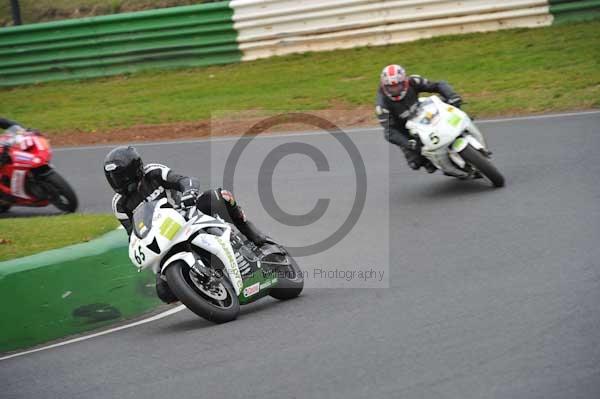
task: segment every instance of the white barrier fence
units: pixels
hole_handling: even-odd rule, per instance
[[[293,53],[330,50],[366,46],[375,46],[410,41],[442,35],[489,31],[520,27],[530,27],[550,25],[552,20],[547,0],[467,0],[459,1],[437,0],[238,0],[233,0],[230,4],[234,11],[234,26],[238,33],[239,46],[243,53],[243,61]]]

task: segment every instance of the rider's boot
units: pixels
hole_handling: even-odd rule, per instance
[[[428,159],[424,165],[424,166],[427,172],[431,174],[432,173],[434,173],[437,169],[437,167],[432,164]]]
[[[420,169],[421,166],[423,166],[425,158],[421,157],[420,151],[414,150],[409,149],[401,146],[402,147],[400,147],[404,154],[406,158],[408,164],[411,169],[416,170]]]
[[[252,222],[248,220],[243,210],[239,205],[233,196],[233,194],[226,190],[220,189],[219,192],[220,196],[230,218],[233,223],[239,231],[258,247],[268,246],[269,244],[274,245],[278,245],[271,238],[260,231]]]

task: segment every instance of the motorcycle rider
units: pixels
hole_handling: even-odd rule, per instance
[[[198,179],[180,175],[170,170],[167,166],[155,163],[144,165],[140,155],[134,147],[128,146],[119,146],[110,151],[104,162],[104,169],[105,175],[110,185],[116,193],[112,201],[112,208],[117,218],[130,236],[133,228],[132,223],[133,213],[137,206],[145,200],[154,200],[166,197],[173,206],[177,201],[176,197],[180,194],[180,202],[185,206],[195,205],[202,212],[208,215],[213,215],[217,214],[227,221],[232,222],[240,232],[256,245],[260,247],[266,244],[275,244],[270,238],[259,231],[248,219],[231,192],[220,188],[201,192]],[[160,299],[167,303],[177,301],[176,297],[172,294],[166,282],[157,274],[157,293]]]
[[[421,141],[411,137],[405,125],[406,121],[412,117],[417,110],[419,93],[424,92],[439,93],[445,102],[456,107],[460,107],[462,100],[460,96],[456,94],[450,85],[444,81],[431,81],[419,75],[407,75],[404,69],[400,65],[390,64],[383,69],[380,76],[380,83],[376,98],[376,112],[379,122],[384,129],[384,136],[386,140],[400,147],[404,154],[410,167],[416,171],[423,165],[429,173],[435,172],[436,167],[421,155]]]
[[[10,128],[14,126],[19,127],[21,127],[18,123],[2,117],[0,117],[0,128],[5,130]]]
[[[0,167],[4,165],[12,162],[9,151],[13,143],[12,142],[11,138],[14,138],[14,134],[7,138],[7,132],[0,137],[0,146],[2,147],[0,153]],[[14,127],[19,128],[25,130],[16,122],[0,117],[0,128],[6,130]]]

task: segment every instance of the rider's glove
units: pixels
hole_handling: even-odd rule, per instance
[[[458,108],[460,108],[462,103],[462,99],[459,95],[452,97],[447,100],[447,103]]]
[[[198,191],[193,189],[189,189],[182,193],[181,200],[181,204],[185,207],[190,207],[194,205],[195,205],[198,194]]]
[[[409,139],[407,143],[407,148],[410,150],[415,151],[420,148],[417,141],[413,139]]]

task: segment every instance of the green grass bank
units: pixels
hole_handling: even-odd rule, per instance
[[[44,251],[79,243],[86,242],[116,228],[118,224],[113,215],[93,215],[73,214],[69,215],[23,218],[14,218],[0,219],[0,262],[35,254]]]
[[[226,66],[147,72],[102,79],[51,83],[0,90],[2,114],[54,135],[66,134],[73,131],[100,132],[142,124],[157,124],[206,120],[217,110],[306,110],[325,109],[343,106],[350,108],[372,104],[380,70],[387,63],[401,63],[409,72],[449,81],[468,103],[465,109],[474,116],[512,115],[595,108],[600,106],[600,20],[581,23],[571,23],[535,29],[522,29],[436,38],[397,45],[288,56]]]

